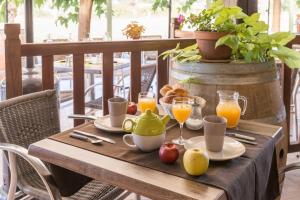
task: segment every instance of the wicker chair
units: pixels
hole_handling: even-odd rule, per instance
[[[69,191],[63,190],[63,179],[55,179],[55,169],[60,168],[57,166],[45,164],[37,158],[28,155],[27,149],[30,144],[48,137],[60,131],[57,98],[55,92],[49,90],[19,97],[5,101],[0,103],[0,149],[4,151],[9,164],[10,175],[10,186],[8,194],[8,199],[15,199],[13,197],[17,187],[24,193],[37,199],[61,199],[61,195],[70,194],[65,199],[83,200],[96,199],[115,199],[125,191],[122,189],[90,179],[74,172],[61,168],[60,175],[63,169],[68,173],[66,179],[70,185],[66,185]],[[78,178],[74,182],[69,179],[70,177]],[[50,165],[52,168],[47,169]],[[75,186],[77,182],[79,185]]]

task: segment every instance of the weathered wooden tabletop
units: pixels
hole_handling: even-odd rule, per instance
[[[82,174],[101,181],[118,186],[122,188],[145,196],[154,199],[181,199],[179,200],[190,199],[221,200],[227,199],[225,192],[223,190],[210,186],[195,182],[147,168],[109,157],[66,144],[49,139],[45,139],[32,144],[29,148],[29,154],[39,158],[44,161],[57,165]],[[282,135],[281,127],[263,124],[250,121],[246,121],[240,120],[239,129],[272,137],[278,140]]]

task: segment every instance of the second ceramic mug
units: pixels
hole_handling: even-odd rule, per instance
[[[207,151],[218,152],[222,151],[223,147],[225,134],[226,130],[227,122],[226,118],[217,116],[215,115],[211,115],[209,116],[205,116],[203,120],[204,122],[204,134],[205,140]]]
[[[122,124],[126,116],[128,106],[128,102],[126,99],[119,97],[114,97],[109,99],[108,98],[108,102],[109,114],[112,128],[113,127],[122,127]]]

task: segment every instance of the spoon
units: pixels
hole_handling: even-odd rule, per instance
[[[92,143],[90,144],[96,144],[94,145],[98,144],[101,144],[103,140],[97,139],[92,138],[85,136],[75,133],[70,133],[70,137],[85,141]]]

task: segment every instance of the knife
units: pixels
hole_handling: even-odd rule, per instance
[[[257,145],[258,143],[257,142],[249,141],[247,140],[234,137],[235,140],[240,142],[253,145]]]
[[[113,144],[117,143],[115,141],[111,139],[106,137],[98,136],[91,134],[87,132],[77,130],[73,130],[74,133],[77,133],[85,136],[99,139],[109,143]]]
[[[229,136],[233,136],[233,137],[242,139],[252,141],[256,141],[256,138],[255,137],[247,136],[235,133],[229,132],[225,133]]]

